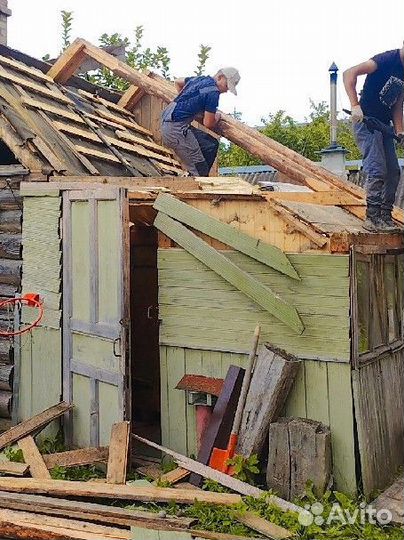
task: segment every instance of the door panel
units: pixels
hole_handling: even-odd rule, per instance
[[[128,202],[124,190],[106,189],[101,191],[91,190],[64,192],[63,252],[64,256],[63,290],[64,306],[64,381],[63,388],[65,400],[72,400],[75,406],[66,427],[66,436],[69,443],[77,447],[107,445],[112,424],[126,418],[125,401],[128,397],[125,390],[129,388],[126,365],[127,351],[127,313],[128,300],[124,296],[128,290],[125,281],[128,274],[126,267],[129,257],[126,242],[129,232],[126,218]]]

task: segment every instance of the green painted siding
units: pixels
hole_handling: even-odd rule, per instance
[[[39,327],[21,337],[20,377],[19,386],[19,409],[18,414],[19,420],[27,419],[60,401],[61,395],[61,331],[51,328]],[[49,429],[43,431],[42,435],[48,435],[57,431],[59,423],[55,422]]]
[[[350,364],[304,360],[285,407],[285,415],[309,418],[323,422],[331,427],[332,437],[335,482],[338,489],[345,492],[354,492],[356,488],[355,483],[355,467],[353,429],[353,412],[350,373]],[[187,455],[196,454],[196,438],[195,407],[187,404],[185,392],[175,388],[180,379],[187,373],[224,378],[230,365],[246,366],[248,355],[213,351],[199,350],[176,347],[161,346],[161,401],[163,445]]]
[[[23,251],[22,282],[22,293],[39,293],[44,301],[44,316],[39,326],[21,337],[21,345],[18,420],[26,419],[60,401],[62,392],[61,339],[61,238],[60,234],[61,200],[57,192],[46,196],[24,196],[22,237]],[[29,308],[24,308],[22,314],[22,322],[29,323],[37,312]],[[42,432],[42,436],[54,433],[60,425],[56,421],[50,428]]]
[[[297,334],[184,250],[180,249],[160,249],[158,262],[159,276],[160,343],[164,345],[213,350],[232,351],[246,354],[249,350],[253,331],[257,323],[261,325],[261,341],[267,341],[300,357],[349,362],[350,354],[349,321],[349,256],[314,255],[298,254],[288,256],[291,262],[301,277],[301,281],[290,278],[240,253],[231,251],[220,252],[261,283],[270,288],[287,302],[295,306],[305,326],[302,336]]]
[[[59,224],[61,216],[61,197],[50,196],[46,197],[25,197],[23,205],[23,220],[22,235],[23,255],[22,278],[22,293],[39,293],[44,301],[44,316],[41,322],[41,326],[59,329],[61,322],[61,241]],[[32,321],[37,311],[30,308],[24,308],[22,315],[22,321],[28,323]]]

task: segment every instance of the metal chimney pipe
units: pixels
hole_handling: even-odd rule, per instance
[[[330,147],[337,147],[337,78],[338,68],[334,62],[333,62],[329,69],[330,77]]]

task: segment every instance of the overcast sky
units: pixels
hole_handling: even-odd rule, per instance
[[[177,0],[170,2],[159,0],[138,1],[134,0],[8,0],[13,13],[9,21],[8,45],[39,58],[48,53],[57,57],[61,47],[61,10],[74,11],[73,38],[82,37],[97,44],[100,34],[117,32],[132,38],[135,26],[144,25],[144,45],[154,48],[158,45],[167,46],[172,59],[171,71],[176,77],[192,74],[197,62],[197,54],[201,43],[212,46],[212,50],[208,64],[208,73],[213,74],[218,68],[230,65],[237,67],[241,74],[238,96],[226,95],[221,97],[220,108],[229,113],[235,108],[242,112],[244,121],[257,124],[262,117],[282,109],[299,121],[308,115],[310,98],[316,102],[329,99],[329,67],[334,60],[338,66],[341,74],[343,70],[380,52],[401,47],[404,37],[404,0],[384,0],[378,3],[367,0],[340,0],[334,3],[323,0],[251,0],[240,2],[233,0]],[[348,105],[340,75],[338,86],[339,109]]]

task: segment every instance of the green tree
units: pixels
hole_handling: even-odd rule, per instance
[[[66,11],[62,10],[61,12],[62,20],[62,52],[71,44],[71,35],[73,20],[73,12]]]
[[[319,161],[319,151],[328,146],[329,142],[329,111],[326,102],[315,103],[311,100],[309,117],[301,124],[281,110],[262,119],[263,127],[259,129],[263,134],[308,158],[314,161]],[[236,166],[262,164],[260,160],[232,144],[222,143],[220,147],[219,160],[220,166]],[[338,142],[348,150],[348,159],[360,159],[360,153],[353,136],[350,123],[341,119],[338,123],[337,136]]]

